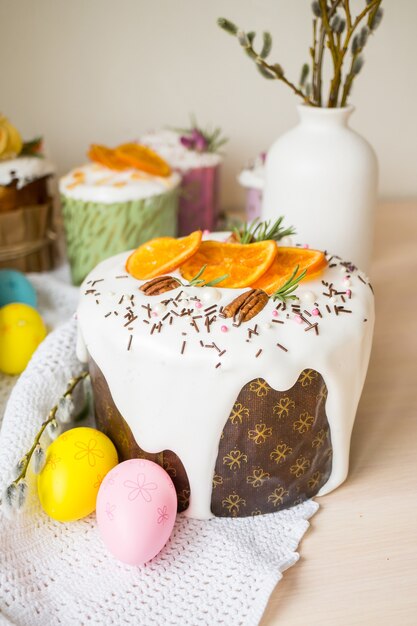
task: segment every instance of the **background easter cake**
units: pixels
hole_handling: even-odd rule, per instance
[[[80,284],[87,274],[102,260],[156,236],[176,234],[178,196],[177,189],[180,179],[178,174],[171,172],[169,165],[149,149],[137,144],[124,144],[113,149],[97,145],[90,147],[89,156],[92,162],[75,169],[60,180],[60,193],[72,279],[75,284]]]
[[[53,243],[55,236],[53,206],[49,188],[49,181],[54,171],[54,167],[42,154],[42,141],[40,137],[28,142],[23,142],[19,132],[6,117],[0,115],[0,268],[13,268],[23,271],[38,271],[50,269],[54,261]]]
[[[178,235],[186,235],[197,229],[215,230],[220,216],[220,178],[223,156],[221,151],[227,140],[222,134],[220,128],[206,129],[198,125],[196,120],[192,118],[189,128],[173,129],[166,129],[147,133],[141,137],[141,142],[154,150],[168,162],[174,171],[178,172],[181,177],[181,193],[179,201],[178,222]]]

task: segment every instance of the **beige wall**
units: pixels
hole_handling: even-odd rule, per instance
[[[61,173],[84,160],[87,146],[92,141],[110,144],[135,137],[142,131],[165,124],[182,125],[187,124],[189,112],[195,112],[200,120],[221,125],[229,138],[223,188],[224,205],[235,206],[243,198],[235,179],[240,167],[296,122],[295,99],[284,85],[260,77],[233,39],[219,30],[214,22],[219,15],[227,16],[247,29],[269,29],[274,35],[274,59],[283,65],[288,75],[298,79],[299,70],[307,55],[311,26],[310,0],[0,0],[0,74],[2,83],[0,109],[10,117],[28,139],[39,132],[44,135],[48,151]],[[380,194],[386,197],[417,196],[417,36],[417,1],[411,0],[383,0],[385,19],[366,51],[366,64],[355,86],[352,101],[357,107],[351,125],[368,138],[378,153],[381,169]],[[354,0],[355,6],[363,6],[364,0]]]

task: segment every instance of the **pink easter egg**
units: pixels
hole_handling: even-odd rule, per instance
[[[105,476],[98,493],[96,507],[96,512],[98,527],[104,543],[111,553],[119,560],[132,565],[142,565],[157,555],[167,543],[174,525],[177,509],[177,497],[174,485],[167,472],[154,462],[141,459],[132,459],[123,462],[116,466]]]

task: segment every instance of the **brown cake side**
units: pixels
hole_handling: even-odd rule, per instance
[[[221,435],[213,480],[211,507],[212,513],[219,517],[240,517],[274,512],[297,504],[317,494],[330,476],[332,464],[332,450],[329,426],[325,411],[327,388],[320,373],[307,368],[300,375],[294,386],[287,391],[277,391],[271,388],[265,380],[259,379],[248,382],[240,392]],[[90,359],[89,365],[94,396],[97,427],[110,437],[118,451],[120,461],[132,458],[146,458],[159,464],[168,472],[174,483],[178,497],[178,510],[183,511],[188,508],[190,493],[189,482],[183,465],[177,455],[167,449],[158,453],[149,453],[141,449],[135,440],[131,430],[115,405],[105,378],[95,362]]]

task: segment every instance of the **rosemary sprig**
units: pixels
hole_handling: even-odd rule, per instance
[[[19,482],[25,479],[29,465],[33,455],[40,445],[40,439],[45,430],[50,424],[54,424],[57,428],[57,421],[56,416],[59,406],[58,402],[49,412],[48,417],[43,422],[35,437],[32,445],[28,452],[24,455],[18,465],[19,469],[19,474],[11,484],[9,487],[12,485],[17,486]],[[88,371],[84,371],[79,376],[75,377],[69,382],[68,387],[62,398],[67,398],[71,396],[78,384],[88,376]]]
[[[197,287],[202,287],[204,286],[208,287],[212,287],[216,285],[229,277],[229,273],[208,281],[203,280],[201,277],[206,269],[208,264],[204,264],[201,268],[197,274],[192,278],[186,286]]]
[[[305,276],[307,272],[306,269],[297,276],[299,269],[299,265],[297,265],[292,274],[290,278],[277,290],[270,296],[274,301],[278,300],[284,303],[288,300],[296,299],[296,295],[293,295],[294,291],[298,288],[300,282]]]
[[[245,244],[269,240],[279,241],[284,237],[294,235],[296,232],[294,228],[295,227],[283,228],[282,223],[284,216],[280,216],[272,225],[270,220],[260,222],[258,217],[250,224],[244,223],[240,226],[234,228],[233,231],[235,238],[239,243]]]

